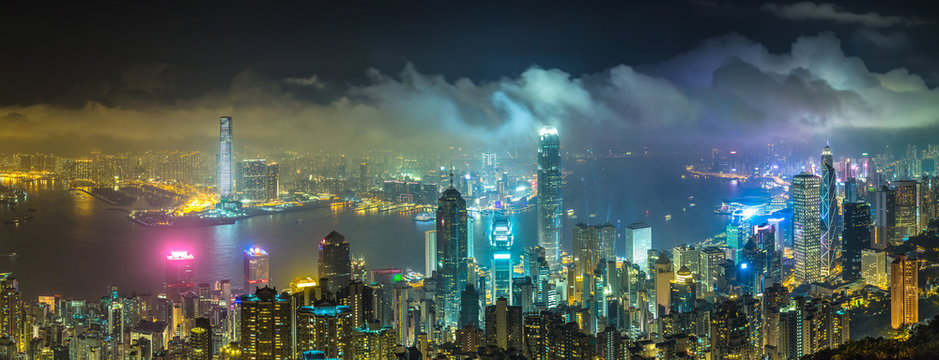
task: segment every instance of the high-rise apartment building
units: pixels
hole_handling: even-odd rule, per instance
[[[905,325],[911,325],[919,322],[918,313],[918,260],[909,258],[904,255],[898,255],[891,264],[890,296],[891,306],[891,325],[895,330]]]

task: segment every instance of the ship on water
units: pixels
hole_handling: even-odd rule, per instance
[[[427,212],[421,212],[414,217],[414,221],[423,222],[429,221],[433,221],[435,217],[433,213]]]

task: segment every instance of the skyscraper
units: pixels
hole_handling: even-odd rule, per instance
[[[433,275],[433,272],[437,270],[438,266],[436,243],[436,230],[427,230],[424,237],[425,249],[425,277],[429,277]]]
[[[253,200],[264,200],[266,196],[267,168],[266,160],[260,159],[245,159],[241,161],[241,168],[240,177],[238,185],[238,189],[244,199]]]
[[[319,246],[319,255],[318,274],[319,278],[328,278],[327,288],[330,292],[334,292],[338,289],[343,288],[351,282],[351,263],[349,253],[349,245],[344,236],[335,231],[332,231],[322,239]]]
[[[265,200],[274,200],[278,199],[280,190],[279,183],[279,163],[271,163],[266,165],[265,190]]]
[[[232,116],[222,116],[220,119],[220,143],[217,166],[217,176],[219,196],[226,197],[232,195],[233,191],[232,172],[232,163],[233,159],[232,146],[233,137],[232,128]]]
[[[265,286],[257,290],[254,294],[244,295],[240,297],[240,313],[241,317],[240,326],[240,343],[243,359],[264,360],[285,360],[292,359],[292,329],[293,325],[290,297],[284,294],[278,294],[276,290]]]
[[[638,265],[643,272],[649,275],[648,258],[648,252],[651,248],[652,238],[652,231],[651,226],[645,223],[640,222],[631,224],[627,227],[624,235],[625,239],[626,253],[627,260],[634,264]]]
[[[244,290],[250,293],[255,290],[255,287],[261,287],[266,286],[270,283],[269,274],[269,256],[267,252],[260,248],[254,246],[244,251]]]
[[[844,227],[842,237],[843,249],[842,254],[843,264],[842,279],[847,282],[851,282],[860,279],[861,273],[861,250],[869,247],[871,242],[871,212],[870,205],[866,203],[851,203],[845,202],[843,206],[844,218]]]
[[[466,203],[459,192],[453,187],[452,172],[450,187],[444,191],[438,201],[438,207],[436,211],[437,258],[442,264],[442,268],[438,269],[441,278],[438,284],[440,293],[444,296],[444,323],[455,328],[458,323],[461,291],[465,289],[468,275],[468,236]]]
[[[910,325],[919,322],[918,317],[918,260],[908,258],[904,255],[898,255],[891,265],[890,297],[891,305],[891,325],[895,330],[905,325]]]
[[[539,230],[540,246],[545,248],[547,260],[552,272],[556,272],[560,264],[560,233],[562,209],[562,186],[560,148],[559,137],[557,129],[553,127],[545,127],[540,130],[539,136],[538,159],[538,184]]]
[[[304,306],[296,309],[296,319],[297,351],[318,350],[324,352],[327,358],[341,358],[348,350],[348,343],[352,328],[352,312],[348,306],[339,306],[327,303],[323,303],[316,306]]]
[[[607,260],[615,260],[614,244],[615,240],[615,228],[612,224],[596,225],[588,225],[581,223],[576,225],[573,230],[574,264],[577,275],[588,274],[592,276],[597,269],[598,265],[605,264]]]
[[[499,298],[494,305],[487,306],[485,310],[486,344],[492,346],[497,346],[503,349],[515,348],[521,350],[523,342],[522,310],[520,306],[509,306],[507,298]]]
[[[820,201],[820,218],[822,222],[822,226],[820,230],[820,254],[821,264],[819,269],[821,272],[821,278],[827,277],[834,266],[834,261],[837,250],[838,223],[837,218],[837,193],[836,176],[833,164],[832,155],[830,147],[826,145],[821,154],[821,180],[819,193]]]
[[[902,240],[919,234],[919,215],[920,185],[917,181],[909,180],[891,182],[894,187],[896,199],[895,225],[896,239]]]
[[[166,280],[165,284],[167,288],[167,295],[174,299],[178,299],[178,294],[190,290],[194,287],[193,278],[193,270],[194,256],[186,251],[172,251],[166,258]]]
[[[800,174],[793,177],[791,185],[791,197],[793,205],[793,230],[795,266],[795,281],[802,283],[809,283],[816,282],[821,280],[820,268],[822,264],[819,251],[820,245],[820,230],[821,224],[819,212],[820,197],[819,192],[820,178],[810,174]]]
[[[493,221],[490,232],[490,253],[492,258],[490,282],[491,286],[490,290],[491,298],[496,299],[504,297],[512,301],[512,255],[513,236],[511,223],[508,219],[501,217],[495,217]]]

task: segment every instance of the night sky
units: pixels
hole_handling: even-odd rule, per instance
[[[200,2],[64,4],[20,2],[0,4],[0,37],[4,51],[0,57],[0,152],[40,151],[71,155],[94,150],[211,149],[219,115],[234,115],[237,147],[253,149],[431,150],[453,145],[492,149],[531,144],[535,130],[544,124],[558,125],[569,149],[684,145],[691,149],[718,145],[753,146],[772,141],[803,143],[831,138],[834,147],[858,152],[887,143],[931,143],[939,132],[939,27],[934,4],[898,2],[784,3],[681,1],[645,3],[439,2],[330,2],[326,4],[279,2]]]

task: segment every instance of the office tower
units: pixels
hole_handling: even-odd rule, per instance
[[[353,328],[363,328],[367,327],[369,322],[376,319],[376,302],[373,288],[360,281],[353,281],[344,288],[339,290],[337,297],[341,305],[348,307],[351,313],[351,324]]]
[[[830,147],[826,145],[821,154],[821,181],[819,191],[820,205],[819,203],[820,218],[822,223],[820,231],[820,254],[821,264],[819,269],[821,278],[826,278],[834,267],[835,256],[837,249],[838,224],[837,219],[838,212],[837,207],[837,193],[836,176],[833,164],[832,155]]]
[[[655,299],[656,307],[654,313],[657,318],[669,313],[670,307],[670,284],[674,277],[674,273],[671,266],[671,262],[664,251],[658,257],[654,265]]]
[[[319,253],[318,274],[319,278],[324,278],[328,279],[327,287],[329,292],[334,292],[338,289],[345,287],[351,280],[351,263],[349,253],[349,245],[344,236],[335,231],[332,231],[322,239],[319,246]]]
[[[270,283],[269,274],[269,256],[267,252],[260,248],[254,246],[244,251],[244,290],[250,293],[258,287],[266,286]]]
[[[315,306],[304,306],[296,309],[296,324],[297,352],[312,350],[318,350],[323,352],[327,358],[341,358],[347,352],[350,333],[353,327],[352,311],[349,307],[335,305],[327,301],[323,302]]]
[[[695,284],[692,273],[684,264],[675,275],[674,280],[670,281],[670,291],[669,291],[671,311],[682,313],[690,312],[694,310],[696,297]]]
[[[549,267],[545,258],[545,253],[544,248],[537,246],[530,246],[525,254],[525,269],[527,274],[531,277],[534,288],[534,302],[540,305],[544,305],[548,303],[548,289],[550,284],[549,273]]]
[[[846,181],[844,186],[845,188],[845,192],[844,203],[853,203],[860,202],[859,193],[858,183],[856,178],[851,177]]]
[[[793,207],[795,274],[795,280],[800,283],[811,283],[821,281],[820,239],[819,191],[820,177],[808,174],[801,174],[793,177],[790,190]]]
[[[525,313],[533,311],[535,302],[534,297],[535,292],[533,284],[530,277],[526,276],[522,277],[514,277],[512,280],[512,301],[511,305],[521,307],[523,312]]]
[[[256,290],[254,294],[240,296],[240,344],[244,359],[265,360],[285,360],[292,359],[292,331],[293,323],[290,297],[284,294],[277,294],[276,290],[265,286]]]
[[[440,278],[438,289],[444,297],[444,321],[447,326],[457,327],[460,303],[460,292],[465,289],[468,277],[467,230],[467,215],[466,204],[460,193],[452,186],[453,176],[451,172],[451,183],[449,188],[445,190],[439,199],[436,214],[437,257],[442,266],[438,271]]]
[[[511,222],[507,218],[497,217],[493,219],[493,221],[490,232],[490,253],[492,258],[490,270],[490,293],[491,299],[497,299],[503,297],[507,298],[512,302],[512,281],[513,265],[512,258],[513,234]]]
[[[638,265],[644,273],[649,274],[648,260],[647,253],[651,250],[652,238],[652,229],[650,225],[641,222],[631,224],[627,227],[624,235],[625,239],[626,253],[627,260],[634,264]]]
[[[359,170],[359,183],[357,187],[360,192],[364,192],[368,191],[369,187],[367,164],[366,162],[361,162]]]
[[[180,293],[190,290],[194,287],[193,280],[193,270],[194,256],[186,251],[172,251],[166,258],[166,280],[165,285],[167,289],[167,295],[174,299],[178,299]]]
[[[745,293],[755,295],[762,292],[764,288],[765,262],[766,258],[764,252],[756,245],[755,236],[749,239],[740,253],[739,263],[737,267],[737,282],[743,289]]]
[[[590,225],[579,223],[573,228],[574,262],[575,273],[578,275],[586,274],[592,276],[600,264],[605,264],[607,260],[616,260],[614,247],[615,237],[615,228],[612,224],[594,225]]]
[[[480,293],[476,291],[474,284],[467,284],[465,289],[461,292],[459,326],[460,328],[467,327],[479,328],[480,308]]]
[[[889,285],[890,280],[888,272],[890,260],[887,259],[886,250],[865,249],[861,249],[861,276],[864,280],[866,284],[876,286],[882,289],[887,289]]]
[[[552,127],[541,128],[539,136],[537,184],[538,188],[539,228],[539,245],[546,250],[546,259],[552,273],[558,271],[560,264],[560,233],[562,210],[562,188],[561,165],[559,136],[556,128]]]
[[[267,170],[267,164],[265,159],[246,159],[241,161],[241,165],[240,178],[238,184],[238,189],[244,198],[250,200],[264,200],[266,196]]]
[[[438,264],[436,244],[436,230],[425,231],[424,241],[425,247],[425,272],[424,274],[425,278],[433,276],[434,272],[441,266]]]
[[[843,248],[842,253],[842,279],[846,282],[852,282],[860,279],[862,270],[861,266],[862,250],[868,248],[871,242],[871,209],[869,204],[865,203],[851,203],[845,202],[843,206],[844,224],[842,239]]]
[[[358,360],[385,360],[396,359],[395,352],[395,329],[386,326],[376,330],[360,329],[353,329],[351,339],[351,358]]]
[[[275,200],[279,198],[280,187],[279,186],[279,177],[280,169],[278,163],[272,163],[266,165],[265,188],[265,200]]]
[[[918,235],[920,231],[919,222],[919,214],[920,184],[916,181],[908,180],[891,182],[895,189],[896,202],[895,225],[896,240],[903,240],[909,238],[907,237]]]
[[[918,260],[908,258],[904,255],[898,255],[891,264],[890,296],[891,306],[891,324],[892,328],[897,329],[905,325],[910,325],[918,323]]]
[[[232,166],[233,157],[232,146],[233,139],[232,130],[232,116],[222,116],[220,119],[220,145],[218,154],[217,171],[218,190],[221,197],[227,197],[233,195]]]
[[[723,264],[726,260],[726,254],[720,247],[703,247],[700,252],[700,260],[701,282],[702,292],[706,294],[713,294],[721,278]]]
[[[763,288],[778,282],[782,282],[782,252],[777,250],[777,226],[765,223],[754,227],[754,235],[756,242],[763,254],[764,277]]]
[[[499,298],[494,305],[487,306],[485,310],[485,328],[486,344],[492,346],[497,346],[502,349],[523,349],[523,331],[522,310],[520,306],[509,306],[507,298]]]
[[[391,303],[392,315],[392,326],[396,331],[397,344],[409,345],[413,344],[413,340],[410,323],[409,302],[409,291],[411,288],[406,281],[396,281],[392,287],[392,299]]]
[[[683,266],[687,267],[692,274],[700,274],[700,252],[693,246],[684,244],[677,247],[672,248],[672,254],[673,268],[677,273]]]
[[[198,318],[197,321],[197,326],[193,327],[190,331],[188,343],[189,345],[189,360],[209,360],[213,359],[213,333],[208,318]]]

